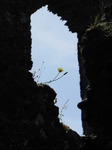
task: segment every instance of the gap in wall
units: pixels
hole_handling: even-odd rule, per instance
[[[62,108],[68,99],[67,107],[68,108],[63,110],[63,114],[62,121],[72,129],[74,130],[81,135],[82,135],[83,131],[82,130],[81,115],[81,111],[77,108],[77,104],[81,101],[80,94],[80,84],[79,69],[77,55],[77,35],[78,34],[69,32],[68,26],[64,26],[65,22],[66,21],[61,21],[59,16],[53,14],[47,10],[47,6],[46,6],[40,9],[35,13],[31,16],[31,22],[32,30],[31,28],[32,38],[32,56],[33,66],[31,72],[38,71],[41,67],[43,62],[44,62],[43,67],[44,70],[40,77],[39,82],[39,83],[44,82],[51,80],[55,77],[58,72],[58,68],[61,67],[65,70],[63,71],[69,73],[63,77],[59,80],[51,83],[50,86],[56,91],[57,95],[57,102],[56,104],[59,108],[61,112]]]

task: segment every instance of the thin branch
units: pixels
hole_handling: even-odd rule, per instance
[[[39,80],[44,70],[43,67],[44,61],[43,61],[40,69],[39,70],[40,72],[38,76],[37,75],[38,79],[37,82],[39,82]],[[42,69],[43,69],[43,70],[42,71]]]
[[[58,78],[56,78],[59,74],[58,72],[58,74],[54,79],[47,82],[42,83],[45,84],[47,84],[58,80],[68,73],[69,72],[65,72],[63,75]]]

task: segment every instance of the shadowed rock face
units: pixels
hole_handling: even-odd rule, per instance
[[[85,0],[87,1],[79,0],[67,0],[63,1],[55,0],[50,1],[48,0],[25,0],[27,1],[19,0],[1,0],[0,3],[0,66],[1,68],[0,79],[0,149],[3,150],[9,149],[10,150],[26,150],[46,149],[61,150],[80,150],[78,149],[85,150],[93,149],[112,150],[112,121],[111,117],[112,109],[112,66],[112,62],[111,58],[112,54],[112,8],[111,0],[102,1],[94,0]],[[54,102],[56,95],[55,91],[47,85],[37,85],[34,81],[32,75],[29,71],[32,67],[31,54],[31,46],[30,15],[40,8],[48,4],[48,9],[62,18],[62,19],[67,21],[66,25],[68,26],[70,31],[78,33],[78,57],[80,70],[81,86],[81,93],[82,101],[77,105],[82,111],[82,123],[85,136],[81,138],[78,134],[67,127],[60,124],[58,117],[58,109],[54,104]]]
[[[32,1],[31,9],[31,13],[36,11],[39,7],[46,5],[48,5],[49,12],[50,11],[51,11],[55,14],[62,17],[62,20],[66,20],[67,21],[66,25],[68,26],[70,31],[75,32],[79,32],[85,29],[90,22],[90,18],[92,22],[92,17],[96,15],[98,13],[99,9],[99,1],[95,0],[96,1],[90,0],[85,0],[87,1],[79,0],[65,0],[64,2],[59,0],[55,0],[51,1],[47,0],[42,0],[44,1],[38,1],[34,3]],[[37,0],[33,0],[35,1]]]

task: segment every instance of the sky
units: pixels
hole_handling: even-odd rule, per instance
[[[61,114],[61,110],[63,115],[64,116],[61,116],[61,120],[72,129],[76,131],[78,134],[82,135],[81,112],[77,107],[78,102],[82,101],[81,100],[80,95],[80,89],[79,70],[77,56],[77,35],[78,34],[69,32],[69,31],[68,27],[64,25],[66,21],[62,21],[58,16],[48,11],[47,10],[47,6],[43,7],[36,12],[31,16],[31,22],[32,44],[32,56],[33,66],[31,72],[33,73],[35,70],[38,75],[39,73],[38,69],[41,69],[41,74],[38,83],[42,83],[47,82],[53,79],[58,73],[58,68],[62,67],[64,71],[60,73],[59,77],[64,74],[62,73],[68,72],[67,74],[60,79],[49,84],[55,91],[57,94],[57,101],[56,105],[59,107],[60,113]],[[63,105],[64,106],[67,101],[66,108],[63,109]],[[34,79],[37,80],[39,79]]]

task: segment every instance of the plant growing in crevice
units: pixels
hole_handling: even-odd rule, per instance
[[[89,26],[89,30],[93,29],[99,24],[100,20],[99,14],[98,16],[97,14],[94,18],[94,22],[93,20],[92,22]]]
[[[34,80],[36,81],[37,85],[40,85],[49,84],[60,79],[68,73],[69,72],[66,72],[62,74],[60,74],[64,71],[62,67],[60,67],[57,69],[58,71],[57,75],[51,80],[50,80],[46,82],[39,83],[40,78],[43,73],[45,69],[44,65],[44,61],[43,61],[41,66],[36,73],[36,71],[34,71],[33,76]],[[61,111],[60,112],[58,117],[60,121],[63,125],[64,129],[66,126],[67,129],[66,130],[70,129],[69,128],[68,126],[63,123],[63,121],[62,117],[64,117],[63,111],[67,109],[67,105],[69,101],[69,98],[62,107]],[[58,103],[57,102],[57,96],[54,100],[54,104]]]
[[[67,109],[67,105],[69,101],[69,98],[62,107],[62,108],[59,114],[59,118],[60,122],[64,122],[63,121],[62,117],[64,117],[63,111]]]
[[[69,72],[66,72],[61,75],[60,74],[64,71],[63,68],[59,67],[58,70],[58,72],[56,76],[51,80],[44,82],[40,83],[43,84],[47,84],[51,83],[60,79],[68,73]],[[34,80],[35,79],[38,85],[40,78],[43,73],[45,69],[44,65],[44,61],[43,61],[41,66],[36,73],[36,71],[34,71],[33,76]]]
[[[62,122],[61,123],[63,127],[66,132],[69,132],[70,128],[70,127]]]
[[[43,61],[40,68],[39,68],[37,72],[35,71],[34,70],[33,77],[35,79],[38,84],[39,81],[41,76],[45,69],[44,65],[44,61]]]

